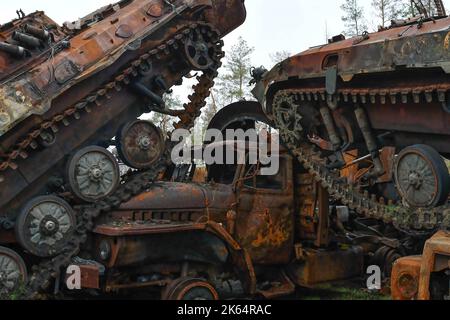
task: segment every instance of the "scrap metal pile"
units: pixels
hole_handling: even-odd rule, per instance
[[[450,177],[443,157],[450,157],[450,21],[440,0],[435,0],[436,16],[430,13],[420,1],[413,1],[421,16],[392,22],[392,26],[347,40],[341,35],[277,64],[272,70],[253,69],[254,95],[259,102],[243,101],[227,106],[212,119],[210,129],[252,129],[259,120],[277,129],[283,142],[279,173],[271,178],[260,175],[261,165],[208,165],[204,183],[193,183],[196,164],[175,166],[169,156],[174,146],[152,122],[137,120],[143,113],[157,112],[179,118],[174,129],[192,129],[208,97],[224,55],[222,38],[244,22],[246,14],[243,0],[124,0],[101,9],[76,22],[59,26],[40,11],[27,16],[19,11],[19,18],[0,27],[0,297],[22,290],[26,298],[37,298],[51,289],[60,293],[65,267],[75,263],[83,268],[83,287],[109,293],[127,289],[154,288],[165,299],[210,299],[260,296],[271,299],[295,292],[296,286],[308,286],[362,275],[365,257],[370,256],[389,277],[393,262],[403,255],[421,252],[424,242],[439,229],[450,229]],[[167,110],[162,96],[194,71],[201,74],[183,110]],[[223,144],[245,160],[250,152],[259,152],[258,146],[240,147],[229,141]],[[114,144],[121,161],[134,169],[121,176],[117,159],[107,149]]]
[[[26,16],[20,11],[18,19],[0,26],[0,243],[9,247],[0,247],[1,285],[3,293],[12,291],[21,282],[26,284],[26,296],[31,298],[48,287],[50,283],[78,252],[94,225],[94,219],[112,210],[147,188],[166,168],[169,163],[165,153],[170,149],[158,129],[150,123],[136,121],[137,117],[152,110],[180,117],[175,127],[190,129],[205,103],[224,55],[220,38],[241,24],[246,17],[242,1],[125,0],[103,8],[74,23],[68,23],[61,27],[39,11]],[[161,96],[194,70],[202,73],[184,110],[166,110]],[[125,163],[141,171],[122,180],[117,161],[106,148],[115,135],[118,139],[118,147]]]

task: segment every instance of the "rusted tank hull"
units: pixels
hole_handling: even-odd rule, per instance
[[[312,48],[288,59],[278,65],[265,76],[255,91],[258,100],[270,111],[274,95],[277,91],[295,87],[303,100],[327,105],[332,96],[343,109],[349,109],[356,103],[361,104],[367,112],[373,129],[393,132],[391,137],[400,149],[414,141],[426,142],[444,154],[449,154],[448,139],[449,132],[444,124],[450,120],[450,116],[446,109],[449,103],[448,92],[450,84],[449,53],[448,46],[450,17],[428,22],[420,26],[411,25],[395,28],[361,37],[350,39]]]
[[[64,170],[66,157],[74,150],[86,145],[106,145],[123,124],[134,119],[148,110],[149,102],[127,87],[104,90],[92,101],[93,107],[77,109],[77,104],[86,100],[98,88],[103,88],[130,62],[164,43],[189,24],[189,18],[192,23],[196,22],[200,13],[205,14],[205,22],[211,22],[225,34],[245,19],[245,9],[240,1],[228,2],[192,1],[176,3],[179,8],[176,14],[171,7],[161,1],[135,1],[134,3],[119,10],[86,31],[81,31],[70,40],[71,48],[58,55],[53,59],[37,66],[35,71],[28,73],[24,83],[33,84],[33,88],[40,85],[40,96],[27,94],[26,90],[32,87],[25,85],[23,95],[34,99],[31,103],[34,107],[21,116],[27,119],[14,121],[14,130],[9,130],[2,135],[0,151],[6,160],[3,164],[1,176],[4,183],[0,191],[2,213],[14,221],[15,211],[22,205],[22,200],[40,192],[47,192],[48,177],[59,176]],[[176,53],[177,58],[159,53],[150,73],[140,80],[150,87],[156,94],[161,95],[167,89],[156,86],[153,81],[156,76],[162,77],[169,88],[191,71],[181,52]],[[34,150],[36,137],[33,132],[44,124],[57,138],[53,145],[45,148]],[[55,65],[68,72],[73,69],[67,67],[67,61],[72,61],[76,66],[76,73],[65,75],[71,78],[62,81],[45,82],[50,77],[47,64]],[[216,19],[219,11],[228,10],[234,15],[223,26]],[[42,115],[29,115],[38,109],[37,104],[48,105]],[[26,148],[16,151],[18,141]],[[138,41],[140,45],[135,49],[129,50]],[[14,86],[9,82],[3,86]]]
[[[69,265],[99,223],[108,224],[113,210],[147,189],[171,167],[167,156],[172,146],[152,122],[135,120],[144,113],[157,112],[177,117],[174,128],[191,129],[205,104],[224,56],[222,37],[245,21],[245,8],[242,1],[179,0],[175,1],[151,0],[124,0],[100,9],[76,22],[58,26],[40,12],[26,16],[19,12],[20,18],[0,27],[0,259],[15,266],[12,272],[13,282],[0,284],[0,294],[9,293],[23,281],[27,286],[25,296],[30,299],[45,291],[59,270]],[[180,111],[167,109],[162,97],[175,85],[179,85],[192,70],[201,73],[187,102]],[[201,190],[198,189],[200,203],[194,204],[187,217],[178,216],[179,221],[202,218]],[[120,172],[118,156],[131,167],[140,170],[125,174]],[[119,265],[144,262],[153,257],[145,252],[143,261],[138,257],[122,261]],[[30,258],[35,267],[26,266],[21,257]],[[111,146],[116,146],[118,158],[106,149]],[[35,273],[28,282],[28,271]],[[144,165],[138,162],[146,158]],[[152,195],[158,196],[156,188]]]

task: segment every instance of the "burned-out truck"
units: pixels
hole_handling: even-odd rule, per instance
[[[257,143],[242,143],[233,140],[208,144],[205,148],[221,148],[236,155],[237,164],[213,164],[207,166],[207,175],[203,181],[192,181],[196,163],[180,166],[170,181],[155,182],[149,189],[98,220],[88,244],[88,250],[73,262],[82,270],[82,287],[106,293],[111,293],[142,289],[160,294],[163,299],[183,300],[254,297],[275,298],[293,294],[298,286],[310,287],[327,282],[362,277],[368,255],[378,252],[393,254],[401,244],[357,227],[349,210],[329,202],[328,194],[302,166],[281,147],[280,154],[271,154],[272,160],[279,160],[279,169],[274,175],[261,175],[265,166],[261,162],[251,163],[252,156],[261,151]],[[255,119],[265,118],[257,102],[239,102],[219,112],[211,123],[220,130],[233,127],[250,128]]]

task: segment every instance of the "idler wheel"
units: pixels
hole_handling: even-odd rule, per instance
[[[214,44],[210,43],[205,39],[205,35],[200,32],[194,31],[188,36],[185,42],[185,54],[188,61],[191,66],[196,70],[206,70],[214,65],[214,61],[211,56],[215,53]]]
[[[137,169],[148,169],[161,158],[165,149],[165,142],[161,130],[152,123],[148,121],[142,121],[138,120],[130,123],[124,126],[120,131],[118,135],[118,152],[121,159],[128,166]]]
[[[120,172],[118,163],[115,157],[107,150],[103,148],[95,146],[91,146],[80,150],[72,157],[68,163],[67,176],[70,187],[73,193],[80,199],[87,202],[95,202],[105,198],[115,192],[120,182]]]
[[[20,288],[20,286],[26,283],[28,279],[28,275],[27,271],[26,266],[22,258],[15,252],[10,249],[4,247],[0,247],[0,298],[9,298],[9,295],[15,291]]]
[[[413,207],[421,207],[432,208],[443,204],[447,201],[450,190],[450,181],[449,172],[444,160],[436,150],[429,146],[425,145],[415,145],[405,148],[398,156],[395,166],[395,176],[397,188],[400,194],[406,203]]]
[[[164,291],[162,296],[163,300],[187,301],[204,300],[219,300],[218,294],[216,290],[210,283],[205,281],[201,279],[197,279],[189,277],[183,277],[173,281],[168,285]]]
[[[28,251],[32,254],[39,257],[50,257],[61,253],[73,234],[76,224],[76,219],[75,214],[70,205],[62,199],[54,196],[42,196],[33,199],[26,204],[20,213],[16,225],[16,236],[20,244]]]

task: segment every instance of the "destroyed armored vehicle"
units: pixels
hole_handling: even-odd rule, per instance
[[[393,21],[392,26],[375,33],[367,33],[347,40],[342,35],[331,38],[328,44],[311,48],[280,63],[267,73],[264,69],[254,69],[256,86],[253,92],[264,108],[267,115],[274,123],[287,147],[330,193],[333,198],[356,210],[363,216],[394,224],[397,229],[418,236],[431,235],[436,229],[450,227],[450,218],[448,203],[450,180],[444,157],[450,157],[450,133],[448,124],[450,120],[450,21],[440,0],[436,0],[437,16],[429,16],[421,1],[414,1],[422,15],[403,21]]]
[[[40,11],[27,15],[19,11],[19,18],[0,26],[0,288],[1,294],[7,294],[17,288],[21,282],[25,284],[26,297],[32,298],[47,288],[63,267],[68,265],[95,226],[95,218],[112,210],[144,190],[165,171],[170,162],[167,156],[170,145],[157,127],[148,122],[136,120],[144,113],[155,111],[179,117],[176,128],[191,129],[205,103],[224,55],[222,37],[244,22],[246,14],[243,0],[123,0],[99,10],[78,21],[60,26]],[[192,77],[191,71],[199,72],[198,83],[183,110],[167,110],[161,97],[175,85],[179,85],[185,76]],[[138,171],[121,178],[117,160],[107,149],[112,143],[113,136],[122,161]]]

